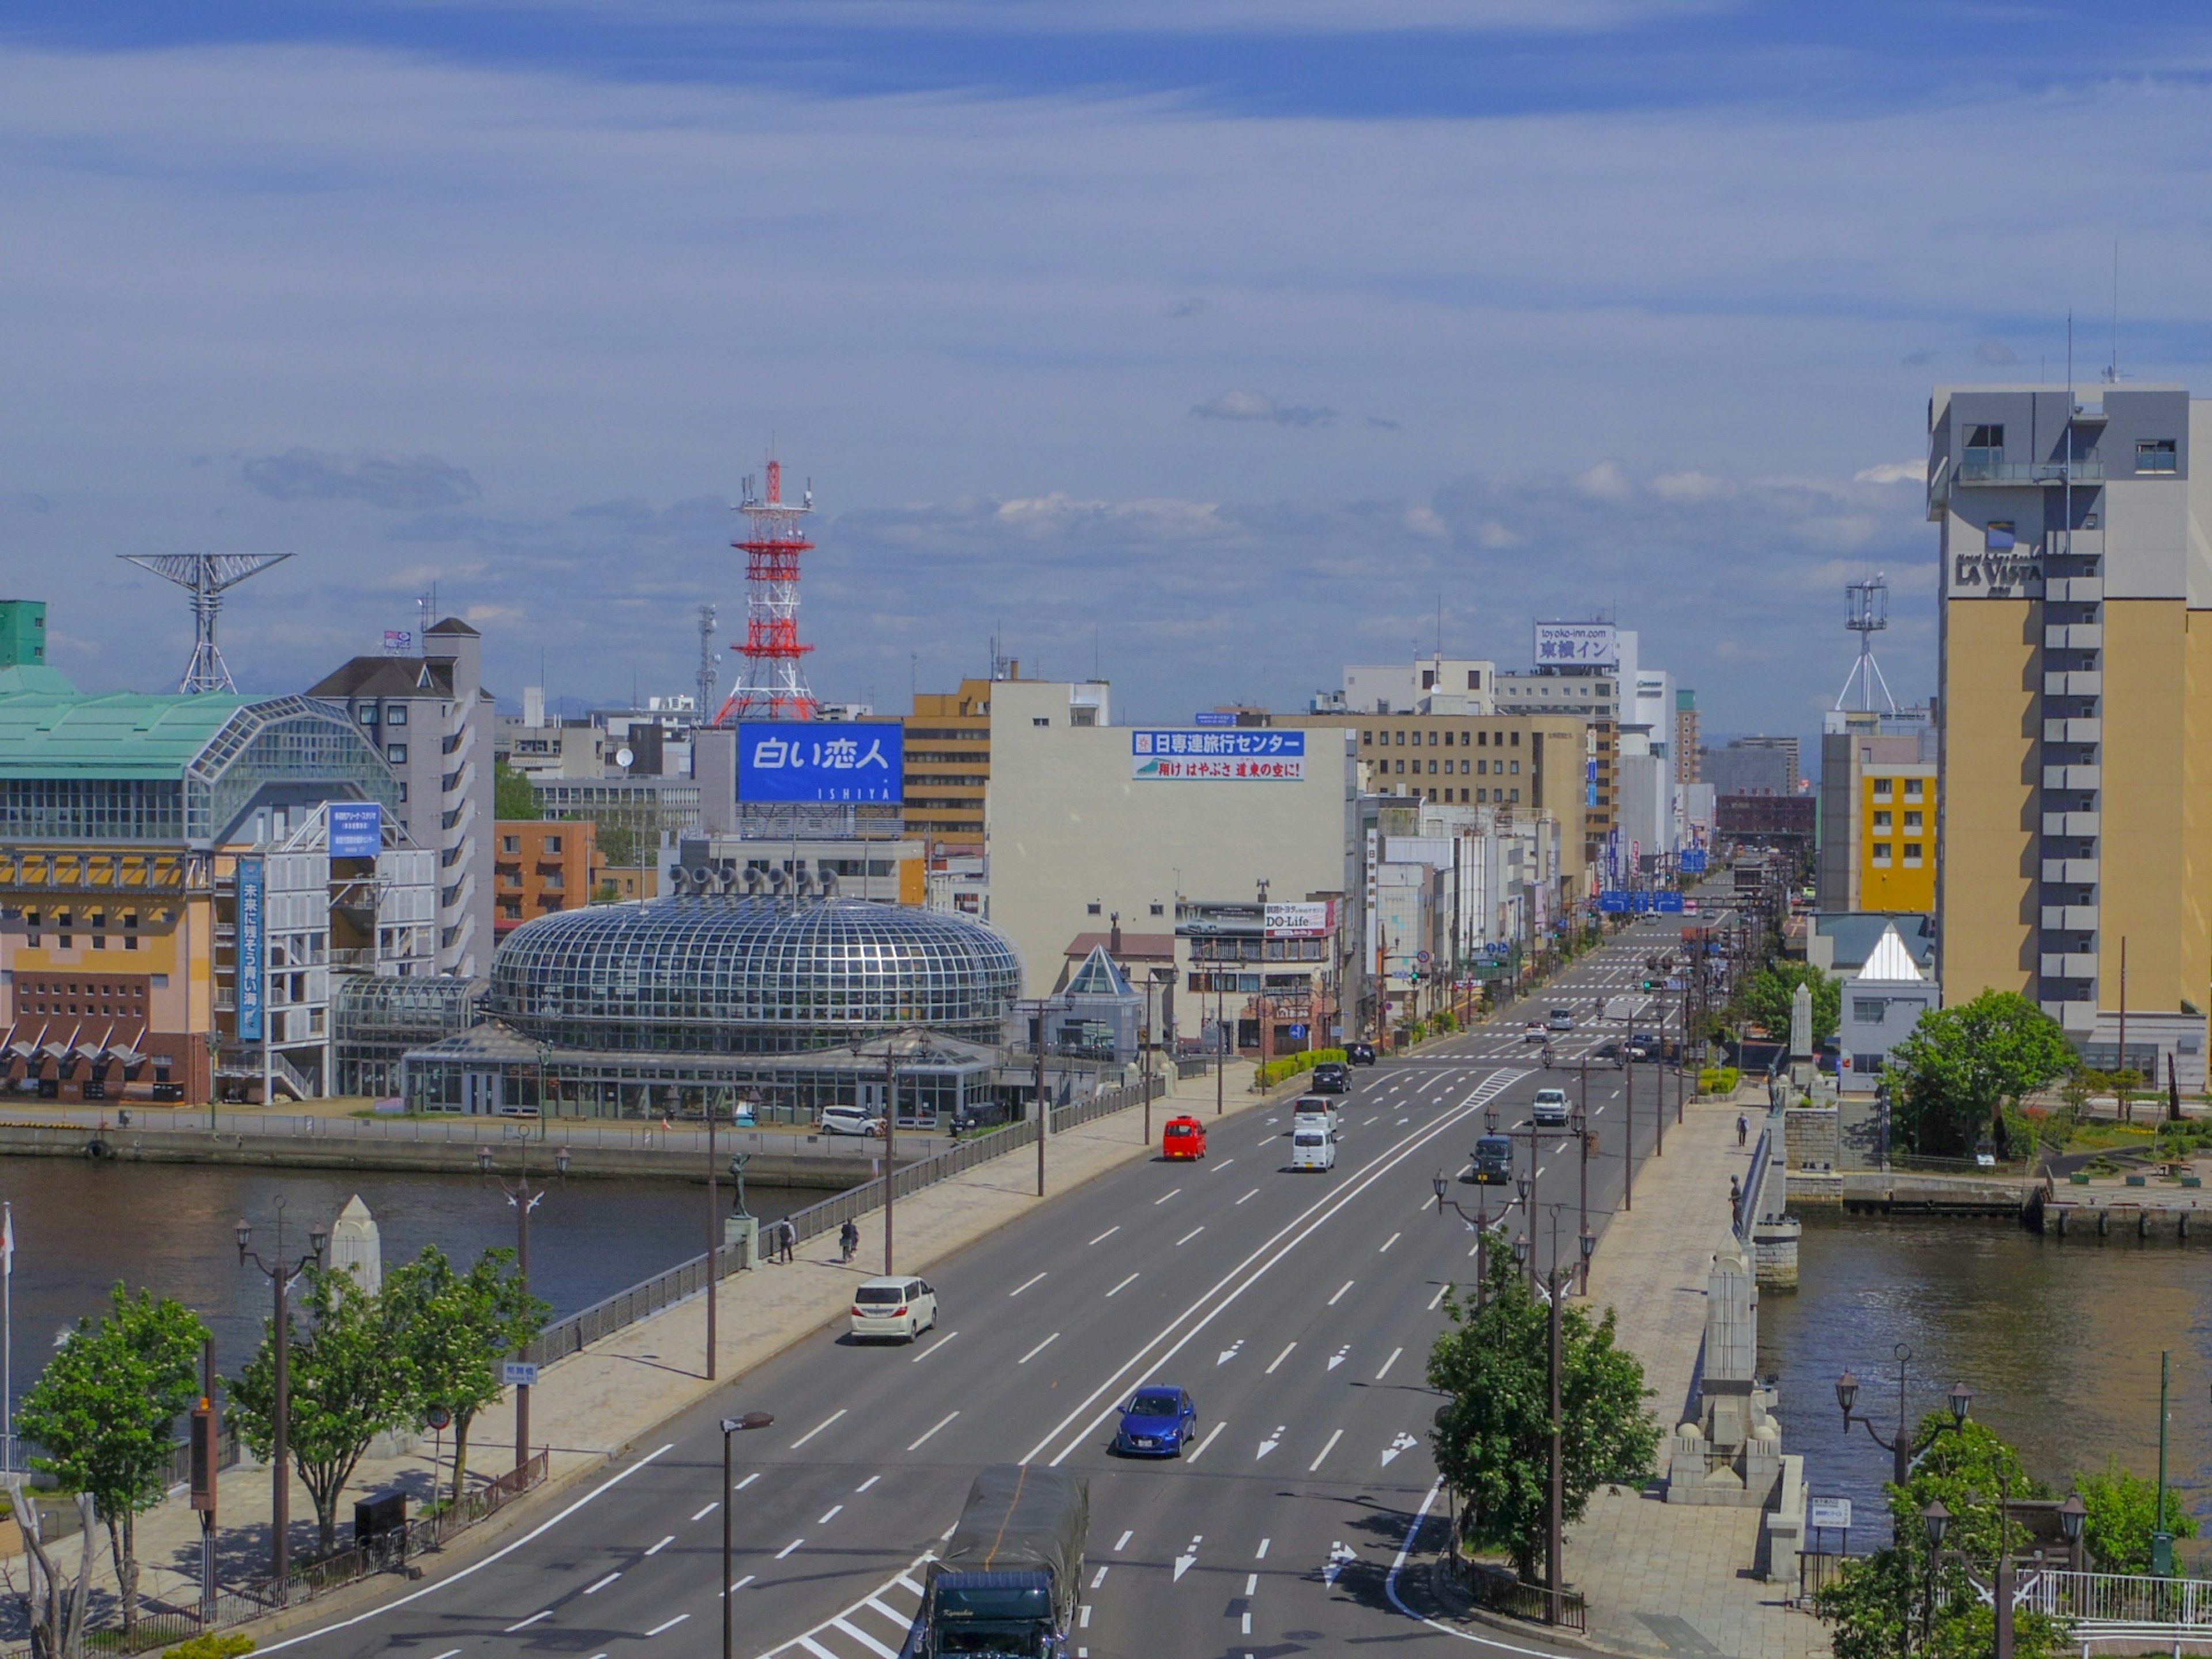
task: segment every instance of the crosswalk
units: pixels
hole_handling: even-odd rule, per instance
[[[882,1585],[820,1625],[761,1656],[761,1659],[896,1659],[919,1613],[924,1592],[923,1577],[932,1555],[926,1553]]]

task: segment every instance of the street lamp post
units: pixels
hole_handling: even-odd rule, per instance
[[[1938,1425],[1926,1444],[1916,1447],[1907,1415],[1907,1366],[1912,1354],[1909,1346],[1899,1342],[1893,1349],[1898,1365],[1897,1425],[1893,1437],[1885,1439],[1869,1417],[1856,1413],[1853,1408],[1861,1384],[1848,1369],[1835,1382],[1836,1397],[1843,1415],[1844,1432],[1855,1423],[1863,1427],[1876,1444],[1893,1454],[1893,1484],[1902,1489],[1907,1483],[1913,1460],[1934,1443],[1942,1432],[1961,1431],[1968,1419],[1972,1394],[1963,1382],[1955,1382],[1948,1395],[1952,1422]]]
[[[252,1225],[242,1218],[236,1224],[235,1238],[241,1267],[250,1261],[270,1278],[274,1289],[273,1338],[275,1400],[272,1468],[271,1579],[277,1598],[283,1599],[289,1571],[289,1280],[312,1263],[319,1265],[328,1242],[328,1232],[319,1225],[310,1231],[310,1251],[295,1261],[287,1261],[284,1243],[285,1199],[277,1199],[276,1243],[273,1257],[264,1258],[251,1249]]]
[[[1440,1220],[1448,1207],[1477,1232],[1478,1289],[1478,1306],[1483,1305],[1486,1300],[1488,1237],[1491,1224],[1487,1213],[1487,1188],[1479,1189],[1478,1216],[1469,1218],[1458,1200],[1446,1197],[1449,1180],[1440,1169],[1432,1176],[1432,1184]]]
[[[712,1382],[717,1376],[717,1293],[722,1224],[720,1214],[715,1136],[716,1117],[710,1095],[706,1101],[708,1135],[707,1180],[707,1229],[705,1378]]]
[[[521,1170],[518,1179],[511,1182],[502,1177],[493,1177],[517,1216],[517,1261],[520,1289],[526,1294],[529,1285],[529,1217],[548,1189],[532,1187],[527,1170],[527,1141],[523,1142]],[[531,1386],[526,1382],[516,1383],[515,1432],[515,1468],[521,1468],[528,1461]],[[489,1146],[479,1146],[477,1155],[481,1174],[490,1176],[495,1157]],[[564,1179],[571,1162],[568,1149],[562,1146],[556,1153],[556,1173]]]
[[[732,1438],[737,1433],[769,1427],[775,1420],[771,1413],[753,1411],[734,1419],[720,1419],[723,1443],[722,1526],[721,1659],[734,1659],[732,1579],[733,1551],[732,1500]]]

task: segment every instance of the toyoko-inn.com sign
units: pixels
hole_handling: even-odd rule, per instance
[[[1534,660],[1536,667],[1565,666],[1618,667],[1619,646],[1615,626],[1612,624],[1538,622],[1534,625]]]
[[[746,722],[739,725],[738,799],[744,803],[897,803],[902,799],[902,726],[889,724],[810,724],[793,722]]]
[[[1133,776],[1137,779],[1255,781],[1300,781],[1304,777],[1305,732],[1243,728],[1230,730],[1138,730],[1132,732]]]

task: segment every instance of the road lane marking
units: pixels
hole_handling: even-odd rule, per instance
[[[1110,1297],[1117,1294],[1141,1275],[1138,1273],[1133,1273],[1106,1293],[1105,1297]]]
[[[730,1585],[730,1590],[732,1594],[755,1581],[755,1576],[749,1573]]]
[[[1386,1468],[1401,1453],[1413,1448],[1419,1443],[1413,1437],[1401,1431],[1381,1455],[1381,1465]]]
[[[679,1613],[644,1633],[648,1638],[654,1637],[688,1620],[690,1615],[687,1613]]]
[[[1233,1157],[1224,1160],[1219,1164],[1215,1165],[1210,1173],[1218,1173],[1234,1164],[1236,1160]]]
[[[1258,1194],[1261,1188],[1253,1188],[1237,1200],[1233,1207],[1239,1206]]]
[[[1322,1462],[1340,1441],[1345,1431],[1340,1428],[1333,1433],[1320,1452],[1309,1466],[1309,1473],[1316,1472]]]
[[[346,1629],[412,1602],[468,1577],[538,1538],[568,1516],[675,1448],[670,1442],[612,1476],[516,1540],[466,1567],[422,1589],[343,1620],[270,1644],[259,1651],[272,1652]]]
[[[744,1490],[760,1478],[757,1471],[749,1474],[732,1486],[732,1491],[737,1492]]]
[[[1107,1565],[1101,1565],[1092,1578],[1090,1588],[1095,1591],[1103,1583],[1109,1569]],[[1124,1534],[1124,1543],[1127,1534]]]
[[[848,1636],[883,1659],[896,1659],[897,1650],[862,1631],[842,1615],[830,1620],[832,1627]]]
[[[1205,1230],[1204,1223],[1176,1241],[1177,1248],[1193,1239]]]
[[[1376,1374],[1375,1380],[1378,1382],[1382,1379],[1403,1352],[1403,1347],[1395,1348]]]
[[[1234,1341],[1228,1348],[1219,1352],[1217,1358],[1217,1367],[1226,1363],[1239,1353],[1245,1340],[1240,1337]]]
[[[913,1358],[909,1363],[918,1363],[930,1356],[960,1334],[958,1329],[948,1333]]]
[[[1010,1298],[1017,1297],[1047,1276],[1048,1272],[1041,1271],[1007,1293]]]
[[[1403,1234],[1395,1231],[1378,1250],[1378,1254],[1386,1253],[1390,1249]]]
[[[1258,1575],[1255,1572],[1249,1574],[1244,1593],[1249,1597],[1255,1593],[1258,1582]]]
[[[1218,1420],[1210,1431],[1195,1449],[1188,1454],[1184,1461],[1194,1463],[1205,1451],[1222,1431],[1225,1425]]]
[[[1121,1231],[1121,1224],[1117,1224],[1089,1242],[1090,1246],[1094,1246]]]
[[[590,1596],[623,1576],[619,1571],[610,1573],[585,1589],[581,1594]],[[439,1659],[448,1659],[447,1656],[441,1656]]]
[[[1114,1547],[1115,1551],[1118,1553],[1125,1547],[1130,1540],[1133,1534],[1132,1529],[1123,1533]]]
[[[1293,1340],[1285,1346],[1267,1368],[1264,1375],[1272,1375],[1281,1364],[1297,1346],[1297,1342]]]
[[[1176,1558],[1173,1565],[1173,1581],[1178,1583],[1197,1560],[1197,1546],[1202,1540],[1202,1535],[1194,1535],[1183,1553]]]
[[[643,1553],[646,1556],[650,1557],[657,1554],[669,1544],[673,1541],[674,1534],[669,1534]]]
[[[1438,1289],[1427,1305],[1427,1310],[1433,1310],[1437,1309],[1447,1291],[1450,1288],[1449,1283],[1439,1284]]]
[[[817,1521],[817,1525],[825,1525],[842,1511],[843,1505],[840,1504],[834,1506]]]
[[[502,1633],[513,1633],[526,1628],[552,1616],[552,1610],[549,1608],[539,1612],[519,1622],[506,1627]]]
[[[909,1453],[915,1451],[960,1414],[959,1410],[956,1409],[941,1419],[907,1448]]]
[[[864,1493],[879,1481],[882,1477],[878,1474],[871,1476],[859,1486],[855,1490],[855,1493]]]
[[[1345,1361],[1348,1355],[1350,1344],[1341,1347],[1328,1361],[1326,1367],[1327,1371],[1333,1371]]]
[[[828,1419],[793,1443],[789,1449],[797,1449],[848,1413],[848,1408],[841,1408]]]
[[[787,1558],[802,1546],[805,1540],[802,1537],[794,1540],[778,1553],[775,1559],[780,1560]]]
[[[435,1659],[456,1659],[462,1650],[457,1649],[449,1650],[439,1656],[435,1656]],[[605,1659],[605,1656],[599,1656],[597,1659]]]
[[[1328,1301],[1327,1306],[1334,1306],[1353,1285],[1356,1280],[1347,1280]]]
[[[694,1522],[714,1512],[720,1505],[718,1501],[708,1504],[695,1514],[690,1519]]]
[[[1179,1192],[1181,1188],[1172,1188],[1166,1192],[1159,1198],[1153,1201],[1156,1207],[1167,1202]]]
[[[1278,1447],[1287,1425],[1277,1425],[1271,1435],[1260,1443],[1255,1453],[1255,1461],[1262,1459]]]
[[[1055,1341],[1059,1334],[1056,1331],[1040,1342],[1018,1361],[1018,1364],[1024,1364]]]

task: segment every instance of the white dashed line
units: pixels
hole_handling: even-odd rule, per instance
[[[1255,1559],[1264,1559],[1267,1556],[1271,1540],[1264,1537],[1260,1542],[1255,1555]]]
[[[1115,1551],[1118,1553],[1126,1547],[1133,1534],[1133,1530],[1125,1530],[1114,1547]]]
[[[1090,1588],[1095,1590],[1103,1583],[1109,1570],[1108,1565],[1103,1565],[1098,1567],[1091,1583]]]
[[[805,1541],[804,1537],[794,1540],[778,1553],[775,1559],[780,1560],[787,1558],[802,1546]]]
[[[1316,1472],[1322,1462],[1340,1441],[1345,1431],[1341,1427],[1334,1432],[1321,1451],[1309,1466],[1309,1473]]]
[[[586,1589],[581,1594],[586,1595],[592,1595],[614,1582],[623,1575],[618,1571],[609,1574]],[[442,1655],[440,1659],[446,1659]]]
[[[949,1424],[961,1413],[956,1409],[941,1419],[907,1448],[909,1453],[913,1452]]]
[[[503,1633],[513,1633],[526,1628],[552,1616],[552,1609],[545,1609],[505,1628]]]
[[[655,1555],[674,1540],[673,1534],[669,1534],[643,1553],[647,1558]]]
[[[844,1506],[841,1504],[834,1506],[817,1520],[817,1525],[825,1525],[840,1513]]]
[[[1432,1311],[1439,1305],[1446,1291],[1449,1287],[1449,1284],[1439,1285],[1437,1291],[1427,1305],[1427,1310]]]
[[[841,1408],[829,1418],[793,1443],[790,1449],[794,1450],[802,1447],[808,1442],[848,1413],[848,1408]]]
[[[729,1588],[732,1594],[755,1581],[755,1576],[748,1574],[735,1582]]]
[[[1133,1273],[1106,1293],[1105,1297],[1112,1297],[1141,1275],[1137,1273]]]
[[[1286,1346],[1266,1370],[1265,1375],[1272,1375],[1290,1354],[1297,1345],[1295,1340]]]
[[[1047,1276],[1048,1273],[1041,1271],[1012,1291],[1008,1292],[1009,1298],[1018,1296]]]
[[[1018,1364],[1025,1364],[1056,1340],[1060,1334],[1055,1332],[1047,1337],[1018,1361]]]
[[[1326,1305],[1334,1306],[1347,1293],[1356,1281],[1347,1280],[1328,1301]]]
[[[950,1332],[920,1353],[915,1355],[909,1363],[918,1363],[929,1357],[960,1334],[958,1329]]]
[[[1159,1198],[1154,1200],[1155,1207],[1164,1204],[1176,1195],[1181,1188],[1172,1188],[1166,1192]]]
[[[708,1504],[695,1514],[690,1519],[695,1522],[712,1513],[720,1507],[719,1501]]]
[[[1402,1235],[1395,1231],[1378,1250],[1378,1254],[1386,1253],[1391,1249]]]
[[[1176,1241],[1176,1248],[1186,1243],[1205,1231],[1205,1227],[1202,1224]]]
[[[1403,1347],[1395,1348],[1390,1355],[1376,1375],[1375,1380],[1378,1382],[1382,1379],[1403,1352]]]
[[[1237,1206],[1240,1206],[1243,1203],[1257,1194],[1261,1188],[1253,1188],[1237,1201]]]
[[[878,1482],[881,1478],[879,1474],[871,1476],[859,1486],[855,1490],[855,1493],[864,1493]]]
[[[1234,1164],[1236,1160],[1233,1157],[1223,1160],[1212,1169],[1212,1173],[1218,1173]]]
[[[648,1631],[644,1634],[648,1638],[654,1637],[687,1620],[690,1615],[687,1613],[680,1613]]]
[[[1184,1461],[1188,1462],[1194,1462],[1213,1442],[1225,1425],[1223,1422],[1217,1421],[1213,1427],[1195,1449],[1186,1455]]]
[[[732,1491],[737,1492],[744,1490],[760,1478],[757,1471],[749,1474],[732,1486]]]
[[[1090,1246],[1094,1246],[1121,1230],[1118,1223],[1089,1242]]]

